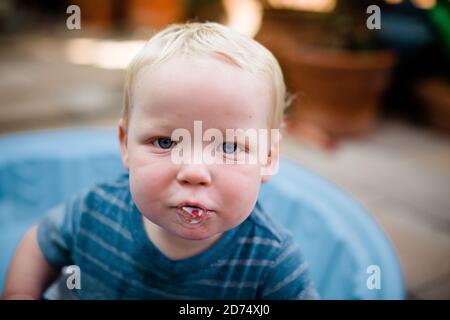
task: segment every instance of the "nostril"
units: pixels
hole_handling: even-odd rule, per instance
[[[195,182],[193,181],[185,180],[181,180],[180,183],[183,185],[198,185],[205,186],[209,183],[202,181]]]
[[[192,185],[205,186],[211,183],[211,178],[209,172],[203,168],[189,166],[181,168],[182,169],[178,173],[176,178],[181,185]]]

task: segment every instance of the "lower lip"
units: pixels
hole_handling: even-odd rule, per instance
[[[212,211],[208,211],[206,212],[206,216],[197,222],[193,222],[191,218],[190,218],[185,214],[179,213],[180,209],[176,207],[175,207],[177,219],[179,223],[180,223],[184,226],[193,229],[198,228],[204,225],[206,221],[209,217],[211,215]]]

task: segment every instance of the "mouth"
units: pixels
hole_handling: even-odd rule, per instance
[[[193,227],[202,225],[213,212],[213,211],[209,209],[198,203],[190,202],[184,202],[173,208],[177,208],[177,214],[179,221],[183,223],[184,225],[193,226]]]

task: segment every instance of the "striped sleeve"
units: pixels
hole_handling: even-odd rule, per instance
[[[60,269],[61,267],[73,264],[71,252],[73,248],[81,214],[81,196],[73,197],[73,198],[65,203],[59,205],[48,211],[40,221],[38,225],[37,238],[40,249],[47,262],[55,268]]]
[[[266,270],[266,275],[261,292],[261,299],[276,300],[280,299],[287,300],[301,300],[318,299],[319,297],[310,278],[307,264],[304,260],[299,247],[293,241],[288,240],[282,247],[274,261]]]

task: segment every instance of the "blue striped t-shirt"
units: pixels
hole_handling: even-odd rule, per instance
[[[40,222],[38,228],[38,243],[46,260],[57,269],[70,265],[79,266],[81,288],[70,290],[71,297],[83,299],[306,299],[317,298],[317,294],[309,277],[306,264],[297,245],[290,234],[274,223],[262,210],[258,203],[246,220],[238,226],[228,231],[216,242],[202,253],[180,260],[172,260],[159,251],[147,236],[140,213],[133,201],[130,193],[128,175],[126,174],[115,181],[98,185],[74,197],[66,203],[51,210]],[[54,290],[50,298],[63,298],[60,291]]]

